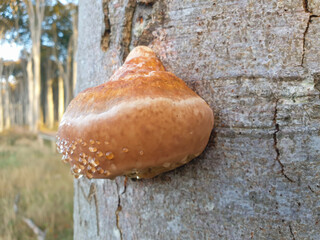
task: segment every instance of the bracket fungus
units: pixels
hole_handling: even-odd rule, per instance
[[[61,121],[57,136],[57,147],[59,152],[63,154],[62,160],[71,165],[71,171],[77,179],[84,175],[90,178],[106,178],[113,179],[117,176],[127,176],[131,178],[151,178],[161,173],[166,172],[185,164],[199,155],[206,148],[213,125],[213,112],[204,100],[193,91],[180,79],[172,73],[166,71],[164,67],[153,51],[149,47],[139,46],[131,51],[122,67],[115,72],[109,81],[98,86],[87,89],[80,93],[70,103]]]

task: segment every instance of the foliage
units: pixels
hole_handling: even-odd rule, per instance
[[[15,0],[17,1],[9,0],[3,0],[0,6],[0,41],[1,37],[5,37],[6,41],[13,42],[20,44],[30,45],[30,33],[28,27],[28,18],[25,3],[21,0]]]

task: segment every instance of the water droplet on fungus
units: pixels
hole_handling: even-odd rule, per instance
[[[99,174],[103,174],[104,172],[104,171],[100,166],[99,168],[98,166],[97,171]]]
[[[98,160],[94,158],[89,157],[88,160],[91,165],[91,166],[95,167],[99,165],[99,160]]]
[[[84,158],[79,158],[79,161],[78,159],[79,164],[84,165],[84,166],[87,165],[87,160]]]
[[[117,168],[115,164],[111,164],[110,168],[111,166],[111,170],[116,170]]]
[[[100,151],[99,150],[96,154],[98,157],[102,157],[103,155],[104,154]]]
[[[79,179],[84,176],[82,175],[84,174],[76,174],[75,173],[74,178]]]
[[[108,152],[106,153],[106,157],[108,160],[112,160],[114,158],[114,154],[112,152]]]
[[[86,175],[88,179],[92,179],[93,175],[88,172],[87,171]]]
[[[62,161],[65,163],[68,163],[68,156],[67,155],[63,155],[62,157]]]
[[[168,168],[169,168],[171,164],[169,163],[165,163],[164,162],[163,167]]]
[[[95,147],[89,147],[89,151],[92,152],[96,152],[97,150],[97,148]]]

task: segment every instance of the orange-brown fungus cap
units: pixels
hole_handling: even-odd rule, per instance
[[[66,111],[59,126],[57,144],[59,152],[63,153],[63,161],[71,163],[71,172],[77,177],[84,175],[90,178],[107,178],[111,179],[121,175],[137,178],[151,178],[163,172],[169,171],[188,162],[203,151],[207,143],[213,127],[213,112],[207,104],[180,79],[173,74],[166,71],[162,64],[150,48],[140,46],[132,50],[122,67],[113,75],[109,81],[96,87],[90,88],[82,92],[71,102]]]

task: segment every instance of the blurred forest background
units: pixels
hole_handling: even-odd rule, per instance
[[[0,59],[1,92],[0,105],[0,131],[6,130],[16,126],[24,126],[34,133],[41,129],[55,130],[65,108],[73,97],[72,95],[76,80],[76,73],[77,65],[76,61],[77,37],[77,3],[71,2],[48,0],[2,0],[1,8],[0,35],[1,43],[13,43],[21,48],[20,58],[16,60],[10,60]]]
[[[77,40],[77,16],[78,12],[76,0],[0,0],[0,7],[0,206],[0,221],[4,224],[0,224],[0,239],[72,239],[72,203],[73,191],[71,174],[67,173],[68,169],[57,161],[59,157],[53,149],[56,129],[66,107],[73,97],[73,92],[76,82],[77,64],[76,60]],[[14,56],[14,52],[19,52],[18,57]]]

